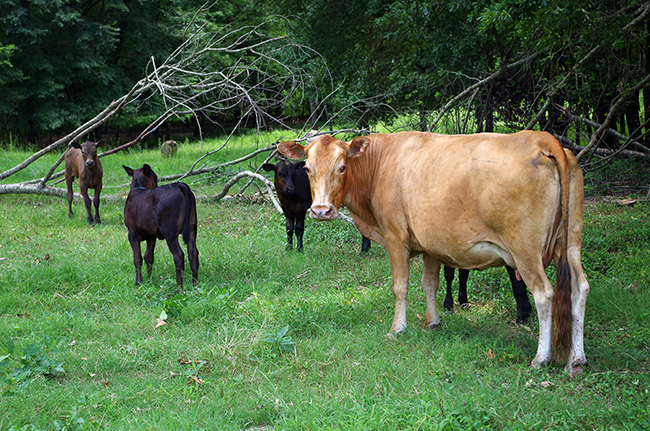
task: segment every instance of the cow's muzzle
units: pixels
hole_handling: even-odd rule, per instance
[[[86,162],[86,166],[92,166],[94,165],[94,161],[90,160],[89,160],[87,161]]]
[[[324,205],[322,206],[312,206],[310,209],[310,218],[318,220],[330,220],[334,219],[338,216],[338,212],[334,206],[330,205]]]

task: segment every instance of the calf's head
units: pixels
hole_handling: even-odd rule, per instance
[[[331,220],[338,217],[338,209],[342,204],[345,196],[350,186],[351,176],[348,167],[349,160],[359,156],[365,149],[370,141],[365,137],[358,137],[348,143],[334,138],[329,135],[325,135],[307,146],[300,145],[294,141],[289,141],[278,144],[278,151],[292,159],[306,158],[305,167],[309,177],[313,204],[310,209],[310,217],[319,220]]]
[[[142,168],[136,169],[135,170],[129,167],[122,165],[128,175],[132,177],[131,189],[138,188],[150,189],[154,189],[158,187],[158,177],[148,164],[144,164]]]
[[[261,166],[266,172],[274,171],[274,184],[277,191],[289,194],[294,193],[296,189],[296,185],[294,182],[294,176],[297,170],[302,168],[305,162],[301,162],[293,164],[282,161],[275,164],[266,163]]]
[[[95,142],[87,141],[81,144],[72,141],[71,146],[74,148],[80,149],[85,166],[89,168],[92,168],[99,165],[99,158],[97,152],[97,148],[103,146],[106,140],[102,140]]]

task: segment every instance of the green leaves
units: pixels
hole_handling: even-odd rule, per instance
[[[3,393],[6,395],[11,395],[19,393],[23,391],[34,381],[40,376],[53,377],[58,377],[64,374],[63,362],[55,358],[60,351],[59,348],[66,342],[65,338],[55,339],[45,334],[43,341],[39,343],[33,343],[24,348],[22,355],[19,354],[12,339],[5,340],[5,350],[0,357],[0,382],[5,385]]]
[[[288,325],[279,330],[276,334],[268,333],[266,335],[261,341],[269,343],[276,345],[280,351],[287,352],[295,352],[295,347],[294,343],[291,339],[287,334],[290,328]]]

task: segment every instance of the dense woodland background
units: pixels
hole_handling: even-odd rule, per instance
[[[207,5],[201,0],[137,1],[11,0],[0,3],[0,144],[43,147],[72,132],[133,89],[135,84],[168,60],[178,48],[197,34],[221,34],[211,41],[229,49],[201,52],[202,72],[216,73],[236,65],[246,72],[228,76],[229,85],[248,87],[245,98],[233,99],[196,84],[193,96],[205,92],[205,98],[188,109],[169,109],[163,85],[146,89],[138,102],[125,105],[95,126],[90,137],[105,135],[115,144],[129,139],[122,134],[142,129],[164,115],[150,135],[158,140],[176,133],[199,135],[245,126],[261,129],[296,126],[319,127],[342,123],[364,130],[380,122],[402,128],[457,133],[534,128],[552,131],[569,149],[602,157],[623,154],[641,159],[650,156],[650,141],[646,133],[650,109],[650,59],[649,55],[650,1],[487,0],[325,0],[227,0]],[[256,51],[259,42],[272,38],[294,48]],[[274,59],[259,69],[252,66],[258,55]],[[184,77],[186,86],[192,86],[191,75]],[[240,29],[254,29],[245,38]],[[271,83],[260,75],[277,77]],[[213,103],[213,109],[196,109]]]

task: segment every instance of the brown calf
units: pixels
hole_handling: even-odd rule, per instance
[[[165,239],[172,254],[176,269],[177,286],[181,288],[183,284],[184,256],[177,237],[182,233],[183,239],[187,246],[187,251],[194,285],[198,284],[198,251],[196,247],[197,227],[196,202],[194,195],[185,183],[173,183],[158,187],[156,174],[147,163],[140,169],[133,169],[123,166],[128,175],[132,177],[131,188],[124,208],[124,223],[128,230],[128,239],[133,251],[133,258],[136,271],[136,286],[140,285],[142,281],[141,269],[142,265],[142,258],[140,242],[146,240],[147,246],[144,257],[149,277],[151,277],[156,239]]]
[[[102,185],[103,169],[97,153],[97,148],[102,146],[106,142],[101,139],[98,143],[87,141],[82,144],[73,142],[64,157],[65,161],[65,179],[67,187],[67,198],[69,205],[68,217],[73,217],[72,207],[73,193],[72,187],[75,177],[79,179],[79,186],[87,211],[87,219],[89,224],[93,225],[93,220],[91,208],[91,201],[88,195],[88,189],[95,189],[93,201],[95,209],[94,223],[101,224],[99,213],[100,195]]]

